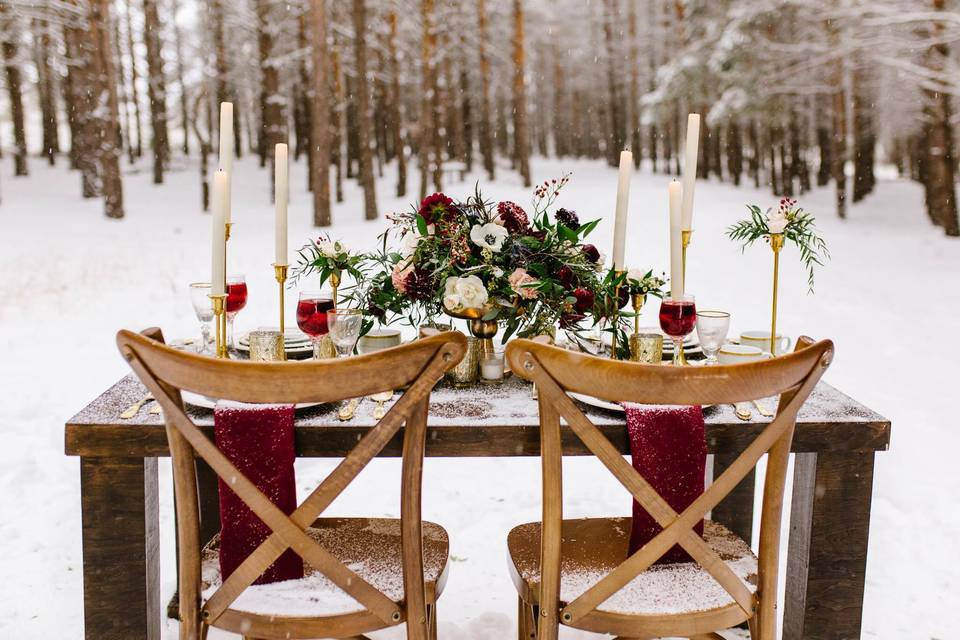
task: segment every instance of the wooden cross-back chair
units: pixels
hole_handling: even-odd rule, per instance
[[[507,355],[512,371],[537,384],[541,427],[543,521],[517,526],[508,536],[512,576],[519,593],[519,638],[556,640],[559,624],[625,638],[656,638],[666,636],[721,638],[716,632],[748,621],[752,639],[774,640],[776,633],[776,586],[784,484],[797,413],[833,359],[833,342],[802,339],[794,353],[770,360],[742,365],[680,368],[611,361],[520,339],[508,344]],[[611,401],[626,401],[654,405],[727,404],[781,395],[777,415],[730,466],[682,513],[675,512],[566,394],[571,391]],[[664,529],[634,554],[628,555],[631,518],[563,519],[560,418]],[[743,480],[767,453],[758,559],[748,544],[717,523],[706,521],[702,538],[694,527]],[[696,562],[652,566],[677,543]]]
[[[448,538],[441,526],[421,522],[421,479],[430,391],[446,371],[463,357],[466,342],[462,334],[450,332],[372,354],[340,360],[273,363],[220,360],[173,349],[136,332],[120,331],[116,339],[121,353],[163,409],[174,472],[179,550],[179,599],[182,640],[204,638],[210,625],[253,638],[362,638],[364,633],[406,622],[408,639],[425,640],[436,636],[435,603],[447,576]],[[331,402],[406,387],[406,391],[342,461],[288,517],[246,478],[184,412],[180,389],[212,397],[248,403],[284,403]],[[272,532],[214,592],[219,572],[215,550],[200,548],[196,458],[202,458]],[[400,519],[319,518],[321,514],[404,426]],[[302,587],[286,583],[250,586],[288,548],[303,558],[306,577]],[[280,601],[279,611],[264,610],[264,605]],[[375,567],[380,574],[364,575],[364,566]],[[319,601],[325,607],[314,614],[309,608]],[[270,596],[271,587],[285,589]],[[378,576],[386,587],[375,587]],[[202,583],[211,583],[205,595]]]

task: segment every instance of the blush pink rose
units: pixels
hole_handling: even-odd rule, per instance
[[[527,299],[532,299],[537,297],[538,293],[536,289],[523,285],[529,285],[538,282],[535,278],[531,276],[522,268],[518,268],[508,277],[508,281],[514,291],[521,297]]]
[[[407,276],[411,273],[413,266],[410,261],[404,260],[395,265],[391,274],[392,283],[396,289],[402,293],[406,294],[406,282]]]

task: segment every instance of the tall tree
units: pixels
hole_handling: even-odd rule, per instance
[[[479,140],[480,149],[483,160],[483,164],[489,180],[493,181],[495,177],[495,168],[492,126],[490,110],[490,61],[486,51],[487,33],[487,15],[485,0],[477,0],[477,10],[478,20],[477,33],[479,68],[481,78]]]
[[[58,136],[59,121],[57,107],[56,74],[54,70],[53,56],[54,52],[51,42],[50,23],[45,19],[36,19],[34,23],[33,33],[35,45],[35,64],[37,71],[37,84],[41,116],[41,126],[43,142],[43,152],[47,157],[50,165],[54,166],[56,156],[60,151]]]
[[[365,219],[372,220],[378,218],[371,148],[373,126],[369,90],[370,85],[367,73],[367,52],[366,37],[361,36],[367,33],[366,0],[353,0],[353,14],[355,61],[357,82],[356,83],[356,103],[358,127],[359,163],[359,179],[364,195]]]
[[[400,81],[400,62],[397,42],[398,36],[398,25],[397,0],[391,0],[388,16],[388,38],[387,42],[389,70],[391,80],[390,89],[390,110],[389,119],[391,123],[390,129],[392,133],[394,150],[397,160],[397,185],[396,189],[397,197],[405,197],[407,188],[407,172],[403,115],[401,105],[403,98]]]
[[[271,169],[274,164],[274,148],[277,143],[286,142],[287,137],[284,122],[283,111],[286,100],[280,89],[280,62],[274,51],[275,42],[274,33],[278,21],[273,15],[273,2],[269,0],[256,0],[259,60],[261,75],[260,105],[261,109],[261,128],[258,147],[261,167],[265,165],[269,157]],[[274,187],[273,170],[268,173],[271,194]]]
[[[162,184],[164,180],[164,172],[168,161],[169,145],[166,100],[166,85],[160,35],[161,25],[158,14],[157,0],[143,0],[142,5],[144,16],[144,37],[146,44],[148,71],[148,100],[150,105],[152,138],[151,144],[153,155],[153,183]]]
[[[513,88],[514,132],[514,155],[518,170],[522,178],[524,187],[528,187],[532,184],[529,164],[530,146],[527,110],[525,78],[525,37],[523,0],[513,0]]]
[[[329,66],[327,46],[327,28],[325,0],[310,0],[310,21],[312,42],[311,53],[312,60],[311,105],[311,170],[310,183],[312,187],[314,211],[314,225],[319,226],[330,226],[332,222],[331,215],[329,170],[330,164],[330,140],[329,119],[330,115],[328,78],[329,74]]]
[[[434,174],[438,172],[440,164],[438,145],[433,125],[434,104],[438,91],[435,66],[436,36],[434,29],[434,0],[420,0],[422,30],[421,43],[421,116],[419,124],[418,149],[420,172],[420,199],[426,197],[431,166],[434,166]],[[435,181],[435,187],[439,190],[439,186]]]
[[[28,176],[27,157],[27,146],[25,129],[19,53],[20,27],[18,18],[13,12],[7,2],[0,2],[0,29],[2,29],[2,47],[10,109],[11,119],[13,123],[15,143],[14,163],[16,176]]]
[[[93,85],[91,89],[93,96],[92,103],[96,109],[95,118],[99,121],[97,155],[99,161],[102,192],[105,200],[105,215],[110,218],[124,218],[123,197],[119,158],[122,152],[118,135],[119,129],[119,114],[117,92],[117,76],[114,64],[113,45],[111,41],[111,0],[91,0],[89,8],[89,37],[94,46],[94,54],[91,61]]]
[[[125,8],[126,20],[126,29],[127,51],[130,61],[131,87],[131,98],[134,110],[134,120],[136,136],[136,150],[135,154],[137,158],[142,157],[143,149],[142,116],[140,106],[140,99],[138,81],[140,76],[138,71],[136,50],[135,46],[132,13],[132,0],[127,0]]]
[[[188,98],[185,80],[185,74],[181,28],[178,21],[179,7],[179,0],[171,0],[170,9],[176,59],[176,75],[179,92],[180,122],[183,134],[182,149],[184,155],[189,155],[189,123]]]
[[[621,98],[619,92],[618,72],[616,66],[616,56],[617,46],[614,41],[614,24],[620,23],[617,8],[618,0],[606,0],[606,14],[603,20],[603,30],[607,62],[608,108],[610,123],[610,129],[612,136],[608,141],[607,150],[607,158],[609,166],[618,166],[620,153],[625,147],[625,130]]]

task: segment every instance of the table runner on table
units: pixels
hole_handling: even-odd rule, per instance
[[[252,405],[219,401],[214,412],[214,428],[216,445],[227,458],[280,509],[289,516],[297,507],[294,468],[294,405]],[[219,479],[221,532],[220,561],[222,575],[224,580],[270,535],[271,530],[231,489],[223,479]],[[288,548],[253,584],[262,584],[302,578],[304,574],[302,559],[292,550]]]
[[[701,406],[655,406],[624,403],[633,466],[676,512],[680,513],[703,493],[707,450],[705,441],[703,412]],[[662,527],[634,500],[629,554],[633,554],[662,531]],[[674,545],[656,564],[691,562],[692,559],[680,545]],[[703,532],[703,520],[694,528],[700,536]]]

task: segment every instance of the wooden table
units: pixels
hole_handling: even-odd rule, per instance
[[[783,637],[787,640],[847,639],[860,637],[861,620],[875,452],[888,449],[891,422],[822,382],[800,412],[794,440],[795,472],[789,531],[788,569]],[[118,414],[145,394],[145,388],[131,375],[117,383],[66,423],[66,454],[80,456],[85,626],[86,639],[159,639],[161,626],[157,457],[170,455],[160,416],[148,414],[149,404],[133,420],[120,420]],[[441,387],[433,392],[425,455],[449,457],[539,456],[538,412],[529,385],[511,379],[501,386],[457,390]],[[298,411],[296,426],[296,455],[304,457],[343,457],[373,424],[373,402],[367,401],[350,422],[339,422],[329,405]],[[714,455],[714,475],[719,474],[753,438],[767,421],[754,412],[754,421],[742,422],[729,406],[706,409],[708,451]],[[751,475],[712,514],[748,541],[752,533],[754,481]],[[198,469],[201,488],[202,534],[205,540],[219,529],[215,476],[204,467]],[[624,419],[614,413],[590,408],[586,413],[622,452],[629,452]],[[565,455],[588,455],[588,450],[567,429],[563,435]],[[209,410],[191,409],[192,418],[212,437],[212,414]],[[384,456],[400,456],[400,434],[384,449]]]

